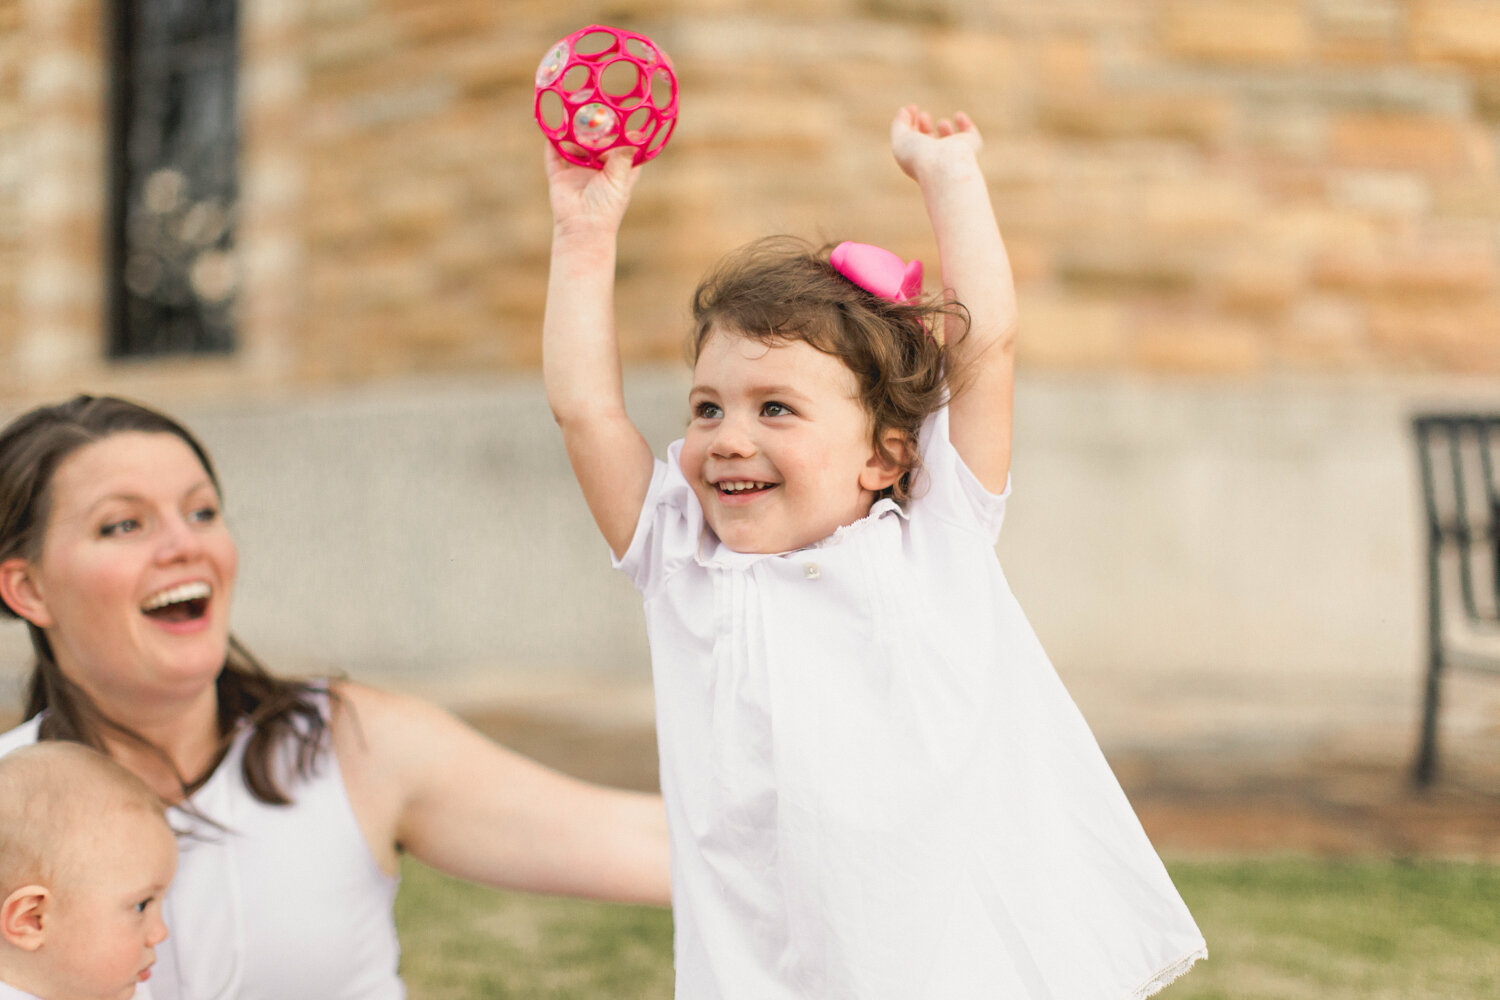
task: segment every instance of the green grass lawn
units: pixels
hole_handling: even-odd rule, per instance
[[[1179,862],[1168,866],[1209,942],[1210,959],[1160,995],[1165,1000],[1494,1000],[1500,996],[1500,865],[1287,859]],[[474,1000],[511,997],[536,1000],[628,1000],[671,997],[671,918],[664,910],[525,896],[469,886],[408,862],[396,909],[403,946],[403,971],[413,1000]]]

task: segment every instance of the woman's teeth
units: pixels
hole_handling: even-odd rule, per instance
[[[206,600],[211,596],[211,588],[207,583],[199,581],[184,584],[162,591],[149,598],[142,606],[143,611],[148,612],[157,611],[170,605],[184,602]]]

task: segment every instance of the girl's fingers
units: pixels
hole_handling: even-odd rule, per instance
[[[962,111],[956,112],[952,118],[935,119],[927,112],[921,110],[915,105],[908,105],[901,108],[897,115],[897,123],[911,128],[924,135],[946,137],[956,134],[977,131],[976,127],[970,117]]]

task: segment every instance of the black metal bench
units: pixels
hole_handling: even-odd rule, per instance
[[[1428,413],[1412,418],[1421,471],[1426,521],[1426,552],[1428,599],[1427,634],[1428,655],[1421,731],[1413,777],[1419,786],[1429,785],[1436,775],[1438,715],[1443,677],[1452,668],[1500,675],[1500,477],[1500,414]]]

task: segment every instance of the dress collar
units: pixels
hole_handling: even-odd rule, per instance
[[[813,550],[833,547],[841,544],[880,519],[893,514],[906,519],[908,513],[893,499],[885,497],[876,501],[865,516],[854,522],[840,527],[828,536],[803,548],[777,553],[742,553],[728,548],[714,533],[705,521],[701,529],[695,560],[701,566],[709,568],[744,569],[762,560],[788,558]]]

